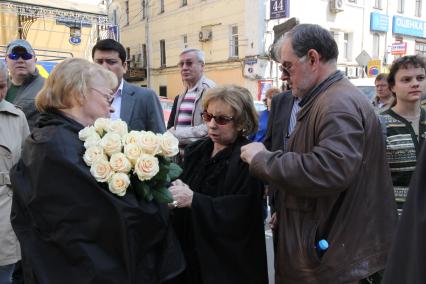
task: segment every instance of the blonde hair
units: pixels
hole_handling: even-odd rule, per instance
[[[234,112],[233,118],[236,129],[240,129],[240,134],[243,136],[247,136],[256,133],[258,126],[258,116],[256,111],[251,93],[245,88],[235,85],[223,85],[208,90],[206,94],[203,97],[203,107],[206,111],[210,102],[216,101],[220,101],[230,106]]]
[[[38,111],[43,112],[51,109],[56,110],[72,108],[75,101],[80,102],[85,100],[88,94],[88,90],[95,82],[96,76],[99,76],[107,81],[108,85],[107,87],[111,89],[115,89],[118,83],[115,74],[99,65],[90,62],[84,59],[78,58],[71,58],[63,61],[57,65],[55,67],[47,79],[43,87],[37,95],[35,99],[35,104]]]
[[[281,93],[281,90],[279,88],[271,87],[273,88],[269,88],[265,93],[265,99],[264,97],[263,101],[266,106],[267,103],[267,99],[271,99],[277,94]]]

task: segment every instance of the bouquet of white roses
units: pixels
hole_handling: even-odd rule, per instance
[[[138,196],[148,201],[156,200],[161,203],[171,203],[173,199],[167,188],[168,184],[183,172],[179,166],[171,162],[170,158],[176,155],[179,151],[177,138],[167,132],[163,134],[155,134],[149,131],[129,131],[126,122],[119,120],[113,120],[105,118],[98,118],[93,125],[86,127],[79,132],[79,138],[84,142],[85,152],[82,158],[90,168],[91,173],[97,181],[107,183],[110,191],[119,196],[124,196],[129,187],[133,188]]]

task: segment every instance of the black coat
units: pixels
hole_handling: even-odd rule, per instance
[[[12,224],[22,247],[25,284],[40,283],[44,284],[125,283],[158,283],[171,278],[182,271],[184,267],[182,255],[168,220],[168,210],[166,206],[138,200],[132,190],[128,190],[126,196],[120,197],[109,192],[106,184],[97,183],[90,173],[82,158],[84,151],[83,144],[78,137],[78,133],[84,126],[58,113],[43,113],[40,118],[39,123],[25,143],[21,160],[14,168],[11,175],[14,188],[12,212]]]
[[[191,208],[175,209],[172,218],[174,226],[186,257],[188,266],[180,283],[205,284],[223,284],[232,283],[259,284],[268,283],[262,209],[262,187],[260,182],[249,175],[248,165],[240,159],[240,148],[249,142],[244,138],[240,138],[232,145],[219,152],[212,159],[213,142],[208,138],[196,142],[185,149],[184,170],[181,178],[194,192]]]
[[[426,193],[425,189],[426,181],[426,146],[424,144],[418,157],[416,169],[411,181],[406,202],[405,202],[402,215],[385,270],[384,284],[399,284],[403,283],[416,284],[426,283],[426,221]]]

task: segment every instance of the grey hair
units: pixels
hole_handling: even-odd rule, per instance
[[[321,56],[320,60],[323,62],[336,62],[339,54],[337,44],[329,31],[316,24],[299,24],[286,33],[279,40],[276,45],[275,54],[281,62],[281,50],[283,43],[287,40],[291,40],[293,50],[296,56],[300,58],[306,55],[310,49],[316,50]]]
[[[203,63],[205,63],[205,57],[204,52],[198,49],[194,48],[185,48],[180,54],[180,56],[187,53],[194,52],[195,52],[197,59]]]
[[[2,73],[5,79],[7,80],[8,78],[8,70],[6,66],[2,60],[0,60],[0,74]]]

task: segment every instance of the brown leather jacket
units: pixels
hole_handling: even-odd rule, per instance
[[[278,232],[279,236],[277,255],[276,283],[340,283],[355,282],[371,274],[384,268],[396,223],[396,212],[391,179],[385,156],[385,145],[379,121],[370,102],[344,77],[308,101],[299,112],[296,128],[289,139],[289,153],[262,151],[253,158],[250,169],[254,175],[268,181],[272,187],[281,192],[279,201],[281,206],[278,217]],[[314,245],[321,239],[326,239],[329,244],[328,250],[320,257]]]

